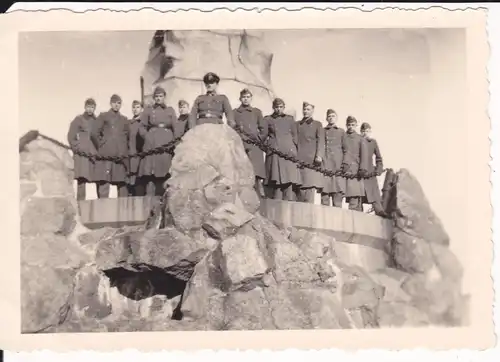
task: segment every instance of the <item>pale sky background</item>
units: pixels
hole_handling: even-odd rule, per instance
[[[288,106],[300,110],[302,101],[306,100],[316,105],[315,118],[324,122],[326,108],[334,108],[339,116],[339,123],[343,126],[348,115],[353,115],[361,122],[370,122],[383,154],[385,167],[409,169],[419,180],[435,212],[439,215],[451,237],[453,249],[463,261],[478,240],[463,240],[469,226],[465,211],[469,207],[466,200],[467,179],[461,176],[467,172],[462,156],[467,153],[466,132],[466,112],[465,31],[457,29],[381,30],[376,29],[340,30],[283,30],[266,32],[266,41],[274,54],[272,81],[277,96],[284,98]],[[107,110],[110,94],[117,93],[123,97],[123,113],[129,117],[131,100],[140,98],[139,78],[146,58],[153,31],[102,32],[41,32],[20,34],[19,52],[20,133],[35,129],[66,143],[66,135],[70,121],[83,110],[83,102],[88,96],[97,99],[97,112]],[[234,107],[238,95],[228,95]],[[92,187],[89,197],[95,198]],[[270,113],[270,108],[263,110],[264,114]]]

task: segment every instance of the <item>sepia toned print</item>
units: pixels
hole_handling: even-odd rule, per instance
[[[59,338],[112,338],[113,332],[133,332],[139,339],[143,332],[205,333],[206,338],[221,331],[303,331],[343,332],[347,329],[373,333],[372,346],[383,348],[382,334],[405,344],[404,333],[439,333],[471,347],[491,341],[491,325],[475,311],[491,309],[489,269],[479,273],[474,260],[490,260],[489,223],[472,221],[467,205],[473,198],[489,216],[487,161],[487,122],[469,116],[484,103],[471,101],[470,23],[443,25],[449,13],[443,12],[440,24],[418,28],[402,21],[398,26],[381,21],[378,27],[307,27],[290,30],[283,27],[260,27],[260,21],[246,26],[208,29],[110,30],[21,31],[18,37],[19,96],[30,107],[19,106],[20,264],[19,342],[52,336]],[[481,30],[481,17],[472,10],[469,16]],[[479,163],[484,163],[473,179],[467,174]],[[426,347],[434,343],[413,341],[412,347]],[[484,77],[481,67],[475,67],[476,78]],[[487,91],[476,84],[477,98]],[[472,227],[480,238],[469,240]],[[470,188],[474,180],[483,188]],[[58,99],[53,107],[42,106]]]

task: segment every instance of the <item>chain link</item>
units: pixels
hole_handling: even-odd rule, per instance
[[[259,140],[255,139],[253,135],[248,133],[239,126],[235,125],[233,129],[242,136],[242,141],[248,144],[256,146],[266,154],[275,154],[279,157],[296,164],[301,169],[308,168],[329,177],[342,177],[348,179],[367,179],[378,176],[387,171],[385,168],[381,173],[373,172],[362,174],[354,174],[343,172],[342,170],[334,171],[326,169],[316,164],[311,164],[301,161],[296,157],[283,152],[268,145]],[[166,144],[153,149],[123,156],[104,156],[91,154],[77,149],[73,149],[66,145],[49,137],[39,134],[41,137],[54,142],[68,149],[71,149],[74,154],[94,160],[105,161],[111,161],[117,163],[122,163],[126,160],[133,158],[143,158],[151,155],[169,153],[173,154],[174,147],[181,141],[183,136],[178,137]]]
[[[242,139],[245,143],[254,145],[258,147],[267,154],[275,154],[284,159],[294,163],[298,165],[300,169],[307,168],[319,172],[325,176],[332,177],[334,176],[341,177],[348,179],[367,179],[375,176],[379,176],[388,169],[384,169],[380,174],[374,171],[363,175],[346,173],[340,170],[336,171],[329,170],[324,168],[319,165],[310,164],[302,161],[295,157],[278,150],[255,139],[253,135],[246,132],[239,126],[235,126],[234,129],[241,135],[246,137]]]

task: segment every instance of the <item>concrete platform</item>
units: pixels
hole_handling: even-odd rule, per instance
[[[344,209],[312,204],[265,199],[261,201],[260,213],[280,226],[291,226],[312,231],[320,231],[335,238],[335,250],[340,259],[351,265],[358,265],[369,271],[385,267],[387,263],[387,256],[385,249],[392,236],[392,221],[373,215]],[[114,198],[79,201],[80,214],[83,224],[92,229],[108,226],[115,227],[144,224],[152,207],[159,201],[159,197],[129,197],[125,198]]]
[[[291,226],[311,230],[321,231],[326,234],[331,235],[338,241],[362,245],[381,250],[383,250],[385,246],[392,236],[392,221],[370,214],[345,209],[305,203],[281,201],[266,199],[261,204],[261,213],[273,222],[283,226]]]
[[[160,201],[160,197],[125,197],[121,198],[113,198],[79,201],[79,210],[82,223],[90,229],[94,229],[106,226],[113,227],[140,225],[146,221],[153,206]]]

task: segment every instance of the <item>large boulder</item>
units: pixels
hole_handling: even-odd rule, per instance
[[[397,173],[396,177],[393,207],[392,213],[394,221],[394,233],[388,249],[394,268],[409,274],[405,281],[401,284],[401,288],[410,299],[412,309],[394,309],[394,313],[398,315],[409,313],[413,318],[417,318],[419,324],[426,320],[430,323],[449,326],[463,325],[467,318],[466,308],[468,297],[462,294],[462,283],[463,269],[458,259],[449,248],[449,238],[440,220],[432,210],[418,181],[408,170],[402,169]],[[392,319],[396,325],[401,325],[397,318],[384,316],[384,324],[389,324]],[[422,312],[427,318],[414,317]]]
[[[355,305],[347,300],[355,291],[351,288],[339,287],[338,281],[342,268],[337,266],[331,245],[310,248],[304,244],[300,246],[289,240],[287,234],[258,214],[254,218],[238,230],[237,234],[221,241],[219,247],[208,255],[197,265],[184,293],[181,308],[182,316],[187,320],[204,320],[213,330],[261,329],[345,328],[357,327],[349,316],[349,308],[372,307],[366,296]],[[371,291],[363,290],[365,294]]]
[[[177,147],[170,171],[171,177],[168,181],[167,197],[168,209],[172,216],[175,227],[181,231],[188,232],[201,228],[209,214],[224,203],[238,204],[242,207],[249,207],[248,212],[255,212],[251,196],[248,195],[253,192],[254,178],[253,168],[244,150],[242,141],[238,134],[228,126],[207,124],[198,126],[188,132]]]

